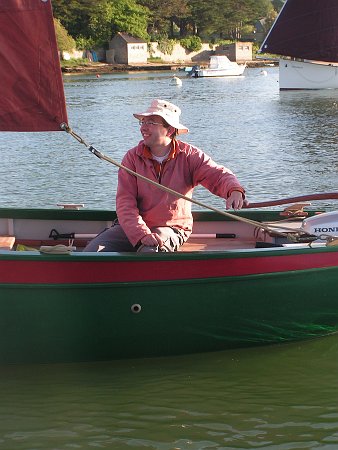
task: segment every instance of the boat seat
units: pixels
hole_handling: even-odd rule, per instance
[[[186,242],[180,247],[178,251],[183,252],[206,251],[223,251],[239,249],[254,248],[255,246],[255,241],[251,240],[241,239],[243,240],[235,239],[211,238],[206,239],[200,238],[189,238],[187,242]]]
[[[15,237],[13,236],[0,236],[0,250],[10,250],[13,248],[15,241]]]

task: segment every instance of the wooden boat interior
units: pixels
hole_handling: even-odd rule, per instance
[[[0,211],[0,251],[9,251],[38,250],[43,246],[52,246],[61,245],[75,247],[75,251],[82,252],[87,242],[104,229],[112,225],[114,217],[110,220],[95,220],[97,214],[93,211],[76,211],[56,210],[56,217],[50,216],[50,210],[44,215],[43,210],[39,210],[41,218],[29,210],[27,217],[22,211],[22,217],[11,217]],[[194,222],[193,233],[187,242],[180,248],[179,252],[192,252],[229,251],[241,249],[251,249],[259,247],[273,247],[285,245],[287,240],[280,239],[278,235],[278,224],[291,230],[299,230],[302,224],[303,216],[285,218],[283,214],[274,211],[274,220],[269,220],[269,213],[251,211],[254,216],[264,227],[250,223],[229,219],[210,212],[194,212]],[[265,227],[272,225],[271,230],[266,230]],[[245,212],[239,212],[238,215],[245,216]],[[58,217],[58,213],[62,213],[62,217]],[[70,221],[67,214],[71,214]],[[97,216],[102,216],[102,212]],[[279,219],[277,214],[281,214]]]

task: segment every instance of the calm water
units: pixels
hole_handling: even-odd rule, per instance
[[[108,449],[156,449],[160,450],[221,449],[271,449],[275,450],[308,449],[335,450],[338,446],[338,411],[337,400],[338,378],[338,342],[336,336],[304,343],[175,358],[126,361],[122,362],[72,365],[9,367],[0,369],[1,402],[0,407],[0,449],[48,449],[54,450],[103,448]]]
[[[338,448],[338,336],[333,336],[305,343],[164,359],[126,361],[92,364],[0,367],[0,448],[5,450],[134,449],[174,450],[179,449],[266,449],[279,450],[310,449],[333,450]],[[338,100],[338,91],[278,93],[278,69],[268,68],[268,76],[260,76],[260,69],[250,69],[243,79],[184,79],[182,88],[170,83],[172,73],[121,74],[66,76],[65,86],[70,124],[84,139],[118,162],[125,152],[139,140],[139,128],[131,113],[143,110],[153,98],[162,97],[177,103],[182,109],[182,122],[192,130],[186,140],[202,148],[216,160],[234,170],[245,186],[252,201],[335,190],[338,169],[336,120]],[[53,207],[59,202],[80,202],[93,209],[114,208],[117,170],[113,166],[98,160],[66,133],[24,134],[1,133],[0,138],[2,161],[0,171],[0,206],[33,207]],[[223,201],[198,188],[196,198],[217,207],[223,208]],[[333,202],[327,201],[330,207],[338,207]]]

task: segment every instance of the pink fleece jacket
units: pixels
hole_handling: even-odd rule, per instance
[[[116,200],[116,209],[119,222],[133,246],[136,246],[144,235],[151,233],[150,228],[158,226],[169,226],[181,229],[188,239],[192,229],[193,221],[190,202],[176,197],[128,173],[125,169],[120,169],[118,176],[118,186]],[[235,176],[230,170],[217,164],[205,153],[189,144],[179,141],[174,141],[176,152],[175,157],[166,161],[161,174],[161,184],[166,186],[186,196],[191,198],[195,187],[200,184],[219,197],[226,199],[234,189],[244,194],[244,190]],[[129,150],[123,158],[122,165],[157,182],[158,180],[152,159],[145,156],[145,146],[142,140],[137,146]]]

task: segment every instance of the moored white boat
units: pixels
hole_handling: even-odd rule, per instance
[[[208,68],[203,69],[198,67],[194,69],[190,72],[190,76],[197,78],[200,77],[221,77],[230,76],[228,77],[237,76],[242,76],[246,67],[245,63],[241,65],[231,61],[224,55],[215,55],[210,57],[210,62]]]
[[[320,89],[338,89],[338,53],[336,44],[338,36],[338,5],[336,0],[287,0],[263,43],[259,52],[281,55],[289,59],[281,59],[279,65],[279,90]]]
[[[279,64],[279,90],[286,90],[317,89],[338,89],[338,64],[329,63],[314,61],[302,61],[287,59],[280,59]]]

